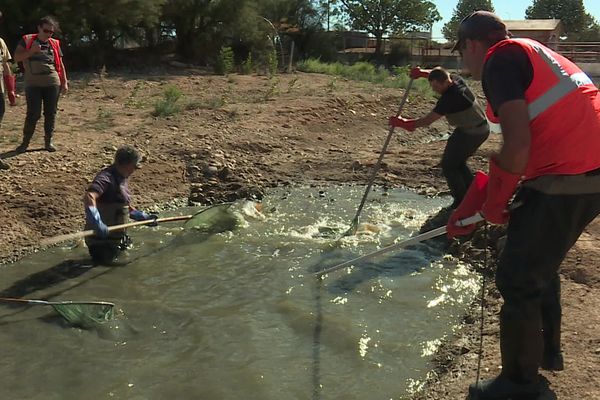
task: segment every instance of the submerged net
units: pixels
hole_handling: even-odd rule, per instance
[[[199,212],[184,224],[184,229],[191,229],[194,231],[202,233],[211,234],[234,230],[238,227],[240,220],[238,216],[231,209],[232,203],[226,203],[213,206]]]
[[[51,304],[52,306],[69,324],[86,329],[89,329],[112,320],[114,315],[113,312],[114,304],[110,303],[96,302],[92,303],[78,302],[72,303]]]

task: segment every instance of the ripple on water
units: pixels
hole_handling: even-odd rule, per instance
[[[22,297],[37,298],[48,296],[60,300],[95,299],[114,302],[121,311],[114,321],[93,331],[83,331],[40,319],[46,314],[32,309],[10,316],[12,309],[0,310],[0,340],[15,345],[5,347],[0,372],[9,384],[0,388],[2,398],[48,399],[47,393],[61,393],[61,399],[98,398],[206,398],[215,399],[348,398],[390,399],[417,389],[426,377],[431,356],[449,334],[477,292],[478,281],[468,267],[444,255],[440,247],[432,243],[413,246],[328,275],[322,282],[314,279],[313,271],[359,256],[413,235],[428,217],[450,202],[446,199],[428,199],[408,191],[374,189],[362,213],[357,235],[339,238],[348,228],[365,188],[337,186],[273,189],[264,199],[260,210],[252,203],[239,203],[233,210],[237,222],[234,230],[205,233],[191,232],[176,225],[130,231],[136,245],[128,254],[126,266],[90,268],[79,274],[65,273],[41,286],[28,285],[28,274],[43,273],[67,259],[86,260],[85,249],[54,249],[2,269],[5,287],[20,288]],[[44,376],[38,371],[53,371]]]

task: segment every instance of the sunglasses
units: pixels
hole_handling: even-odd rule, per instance
[[[47,34],[50,34],[51,35],[55,33],[55,31],[53,30],[47,29],[43,29],[43,32]]]

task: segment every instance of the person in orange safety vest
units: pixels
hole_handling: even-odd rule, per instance
[[[491,224],[508,224],[506,244],[499,259],[496,275],[496,284],[504,300],[500,315],[500,332],[502,371],[499,376],[470,385],[470,399],[487,399],[536,398],[544,389],[537,370],[562,370],[564,366],[560,341],[561,309],[559,268],[568,251],[575,243],[585,227],[600,213],[600,93],[588,76],[576,64],[532,39],[511,39],[503,21],[493,13],[478,10],[461,21],[455,48],[461,54],[464,64],[475,80],[481,80],[488,104],[486,113],[491,122],[500,124],[503,140],[501,150],[490,158],[488,175],[479,171],[464,199],[451,216],[447,226],[449,237],[470,234],[476,226],[456,227],[456,221],[480,213]],[[509,214],[508,205],[514,195],[514,206]]]

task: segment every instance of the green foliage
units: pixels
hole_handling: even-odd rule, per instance
[[[249,52],[247,57],[242,64],[241,68],[241,72],[244,74],[250,74],[252,73],[254,68],[252,58],[252,52]]]
[[[175,86],[171,85],[166,87],[163,93],[163,98],[155,103],[155,108],[152,114],[156,117],[164,117],[172,115],[178,113],[182,111],[182,107],[179,101],[183,94],[179,88]]]
[[[299,79],[298,76],[294,76],[288,83],[287,93],[289,93],[295,88],[296,84],[297,83]]]
[[[372,64],[365,62],[359,62],[352,65],[345,65],[338,62],[334,63],[323,63],[315,59],[309,59],[299,63],[297,67],[299,71],[314,73],[320,73],[329,75],[338,76],[348,79],[358,81],[363,81],[381,85],[385,87],[398,88],[406,88],[409,81],[408,74],[410,67],[397,67],[393,69],[393,73],[382,67],[377,68]],[[413,86],[418,92],[428,95],[433,95],[427,80],[422,79],[414,81]],[[329,85],[329,90],[332,91],[337,87],[334,80]]]
[[[136,82],[131,92],[127,98],[125,105],[136,108],[142,108],[145,103],[143,99],[139,97],[139,92],[143,89],[145,85],[144,81],[141,80]]]
[[[553,18],[561,20],[570,41],[585,40],[600,40],[600,27],[598,23],[591,15],[586,12],[583,0],[534,0],[532,5],[526,9],[526,19],[544,19]]]
[[[276,51],[274,47],[272,50],[267,53],[267,67],[268,73],[271,77],[276,75],[278,70],[278,59]]]
[[[234,67],[234,58],[233,49],[230,47],[222,47],[214,67],[215,73],[222,75],[226,75],[232,72]]]
[[[279,86],[279,79],[275,78],[273,78],[269,80],[269,84],[265,93],[264,92],[263,101],[267,101],[272,99],[272,98],[280,93]]]
[[[221,108],[225,105],[225,98],[216,96],[212,97],[205,101],[199,99],[195,99],[188,102],[185,107],[186,110],[206,109],[213,110]]]
[[[110,110],[102,109],[104,108],[100,107],[98,109],[96,120],[93,124],[93,127],[97,130],[104,130],[114,126],[114,116]]]
[[[355,29],[363,30],[372,34],[377,39],[376,52],[377,56],[381,54],[381,40],[384,35],[391,33],[403,33],[410,30],[421,29],[425,29],[429,30],[432,24],[442,19],[434,3],[426,0],[340,0],[343,10],[347,14],[350,25]]]
[[[457,33],[460,23],[463,19],[474,11],[481,10],[494,12],[495,11],[491,0],[459,0],[451,18],[443,27],[442,32],[445,38],[449,41],[453,42],[457,40]]]

